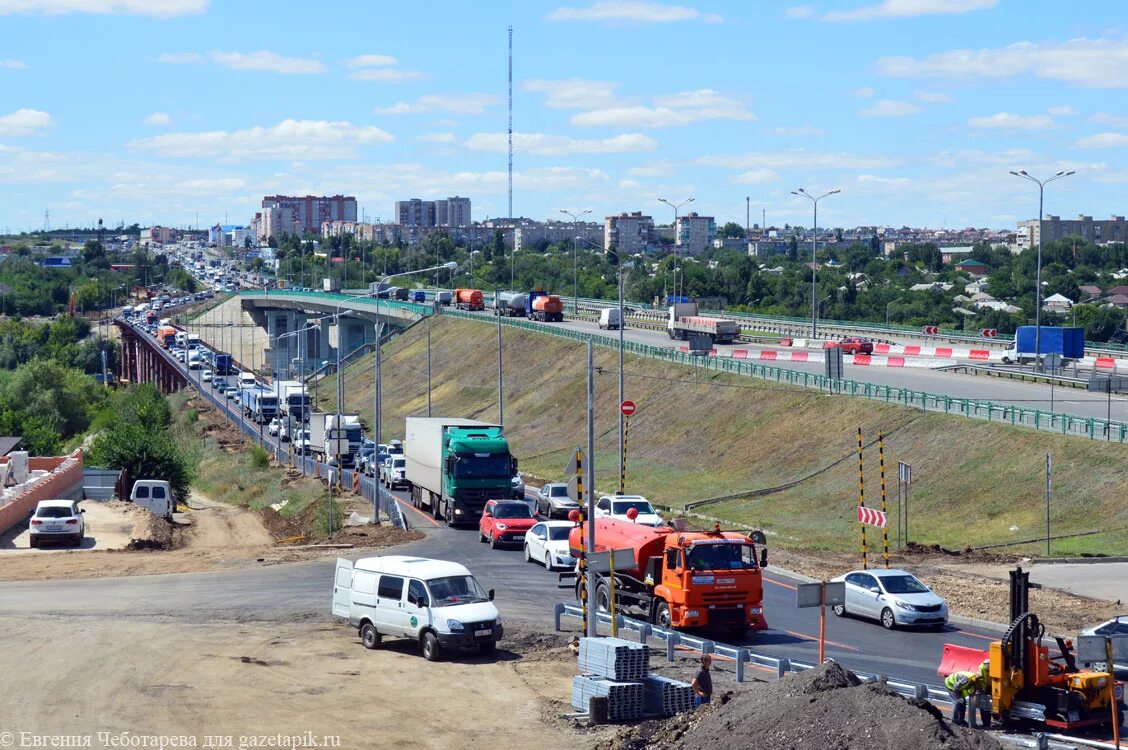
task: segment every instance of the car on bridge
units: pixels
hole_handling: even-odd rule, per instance
[[[940,629],[947,624],[949,611],[945,600],[930,590],[928,586],[908,572],[898,569],[870,569],[854,571],[835,577],[831,582],[845,582],[845,604],[833,606],[833,611],[838,616],[854,615],[877,620],[887,629],[891,630],[900,626],[929,626]]]
[[[846,354],[856,355],[857,354],[872,354],[874,350],[874,345],[872,341],[868,339],[856,336],[846,336],[841,341],[827,342],[827,348],[839,348]]]
[[[479,542],[489,542],[491,549],[503,544],[522,545],[530,528],[537,523],[526,503],[512,500],[489,500],[485,505],[479,524]]]

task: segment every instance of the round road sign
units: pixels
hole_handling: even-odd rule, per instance
[[[629,400],[624,400],[621,404],[621,413],[625,416],[632,416],[636,409],[636,406],[634,402]]]

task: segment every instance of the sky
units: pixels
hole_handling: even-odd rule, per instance
[[[390,221],[396,199],[470,196],[475,220],[507,216],[507,27],[513,26],[514,214],[543,220],[589,209],[596,220],[620,211],[642,211],[667,224],[674,210],[657,199],[695,201],[684,209],[743,225],[750,202],[752,223],[811,225],[812,203],[790,192],[801,187],[813,195],[842,190],[819,202],[819,226],[1015,227],[1015,221],[1038,216],[1038,186],[1008,174],[1020,169],[1040,178],[1075,169],[1076,173],[1046,187],[1046,214],[1104,216],[1128,213],[1128,34],[1122,0],[799,0],[683,0],[679,3],[638,0],[502,0],[413,2],[250,0],[0,0],[0,231],[39,230],[49,210],[51,227],[128,223],[188,226],[249,222],[265,194],[354,194],[366,219]]]

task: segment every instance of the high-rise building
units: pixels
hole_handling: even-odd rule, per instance
[[[418,226],[467,227],[472,225],[471,214],[471,202],[469,198],[453,196],[445,199],[432,201],[415,198],[396,202],[395,209],[396,224],[407,226]]]
[[[708,216],[701,216],[694,212],[678,217],[675,229],[675,245],[680,250],[689,254],[698,254],[711,247],[717,233],[714,217]]]
[[[319,233],[322,223],[328,221],[357,221],[357,202],[355,197],[339,195],[331,196],[287,196],[277,195],[264,197],[262,201],[263,217],[263,238],[277,237],[286,232],[299,234],[312,233]],[[280,209],[275,213],[272,209]]]
[[[620,253],[629,254],[644,252],[652,240],[654,232],[654,222],[651,216],[644,215],[640,212],[631,212],[606,217],[604,227],[604,247],[610,249],[613,245]]]
[[[403,226],[435,226],[435,203],[431,201],[425,201],[418,198],[414,198],[404,201],[396,201],[395,206],[395,224]]]

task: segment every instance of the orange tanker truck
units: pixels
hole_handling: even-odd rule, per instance
[[[767,628],[763,607],[763,587],[761,569],[767,565],[767,555],[762,534],[753,531],[752,537],[737,532],[680,530],[672,527],[652,527],[614,519],[596,519],[595,524],[595,549],[597,553],[615,550],[613,592],[616,610],[633,610],[642,614],[649,622],[665,628],[695,628],[725,631],[730,636],[742,636],[748,629],[763,630]],[[608,570],[592,565],[588,574],[595,577],[594,607],[604,611],[610,609],[612,588]],[[569,544],[572,557],[579,557],[581,538],[587,546],[587,529],[578,525],[570,531]],[[561,573],[562,586],[567,578],[575,578],[577,573]],[[578,577],[575,583],[577,599],[580,593]]]
[[[461,288],[454,290],[454,300],[456,309],[460,309],[472,311],[482,311],[485,309],[484,298],[482,291],[477,289],[467,289]]]
[[[563,318],[563,302],[559,296],[550,294],[539,288],[530,292],[526,299],[526,310],[528,318],[544,322],[561,322]]]

